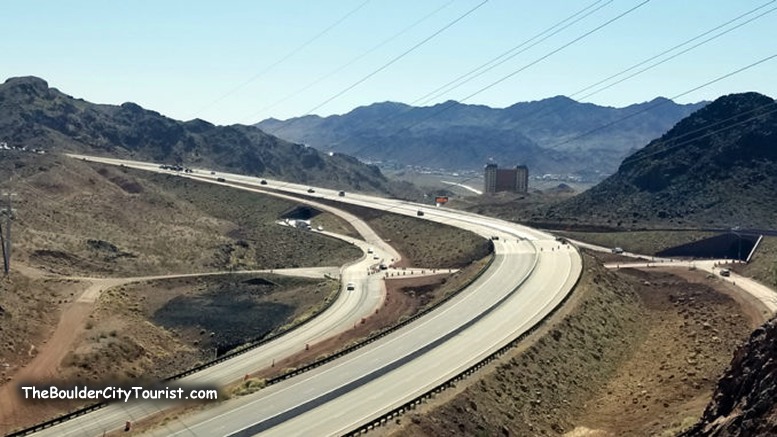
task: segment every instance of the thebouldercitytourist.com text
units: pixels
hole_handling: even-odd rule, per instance
[[[195,401],[213,401],[218,400],[218,391],[214,389],[171,387],[164,387],[146,388],[137,386],[133,387],[120,387],[110,386],[102,388],[93,388],[85,386],[59,387],[52,385],[41,387],[30,385],[20,387],[22,395],[25,400],[97,400],[106,402],[117,401],[129,402],[135,400],[150,400],[159,401],[172,400]]]

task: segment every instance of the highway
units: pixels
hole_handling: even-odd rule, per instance
[[[267,388],[255,394],[224,402],[190,416],[179,418],[156,430],[155,435],[253,435],[265,432],[272,435],[336,435],[346,432],[440,384],[493,352],[532,327],[559,305],[571,290],[582,269],[580,256],[571,246],[559,244],[552,236],[505,221],[401,201],[350,193],[340,198],[337,191],[316,188],[315,196],[413,216],[421,209],[425,219],[457,226],[490,238],[495,236],[495,260],[489,270],[463,292],[435,311],[368,346],[307,373]],[[140,405],[118,410],[116,415],[85,416],[47,430],[49,435],[94,435],[115,429],[126,420],[135,420],[164,406]],[[260,186],[259,179],[231,174],[209,175],[208,171],[196,169],[192,177],[216,182],[217,177],[225,178],[224,185],[236,183],[306,195],[309,187],[273,181]],[[158,165],[101,158],[86,157],[86,159],[159,172]],[[197,373],[189,382],[203,382],[206,378]],[[104,413],[113,406],[92,414]]]

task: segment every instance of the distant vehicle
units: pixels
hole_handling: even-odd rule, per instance
[[[312,188],[310,188],[306,191],[309,193],[315,193],[315,190]]]
[[[388,268],[388,267],[385,263],[381,263],[379,267],[381,271],[382,270],[387,270]]]
[[[185,173],[193,173],[193,170],[190,168],[185,168]]]
[[[224,178],[220,177],[216,179],[218,180],[216,181],[221,182],[226,182]]]
[[[319,225],[317,228],[318,231],[323,231],[323,226]]]
[[[263,179],[260,182],[261,185],[267,185],[267,181]]]
[[[215,171],[211,171],[210,174],[212,175],[216,175],[216,172]]]
[[[348,282],[346,286],[346,290],[351,291],[355,290],[355,284],[352,282]]]
[[[376,260],[380,259],[379,255],[373,255],[373,259]]]
[[[368,248],[367,251],[368,254],[372,254],[373,253],[373,249],[372,248]]]
[[[343,191],[339,191],[338,195],[341,197],[344,197],[345,196],[345,192]]]
[[[726,268],[722,269],[721,269],[719,273],[721,276],[728,277],[730,276],[730,270]]]
[[[493,236],[492,235],[491,240],[499,240],[499,236]]]
[[[424,212],[422,210],[418,210],[417,212],[417,216],[424,216]]]
[[[613,254],[621,254],[625,251],[621,248],[619,247],[615,247],[611,250]]]

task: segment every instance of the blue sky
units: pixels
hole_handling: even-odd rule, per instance
[[[97,103],[119,104],[129,100],[177,119],[202,118],[218,124],[253,123],[269,117],[284,118],[304,115],[478,5],[484,0],[286,0],[228,1],[69,1],[3,0],[3,23],[0,27],[0,81],[13,76],[36,75],[68,94]],[[312,112],[321,115],[344,113],[360,105],[389,100],[410,103],[590,5],[604,6],[593,14],[480,77],[425,104],[463,98],[521,68],[525,70],[483,92],[472,96],[466,103],[503,107],[518,102],[571,94],[759,6],[769,3],[761,12],[777,7],[777,2],[742,0],[653,0],[605,28],[531,66],[526,66],[637,4],[643,0],[585,1],[557,0],[491,0],[454,25],[356,87]],[[672,97],[777,52],[777,10],[651,70],[583,100],[602,105],[623,106],[663,96]],[[679,99],[682,103],[710,99],[733,92],[754,91],[777,97],[777,58]],[[438,11],[377,50],[369,50],[434,11]],[[361,55],[358,61],[329,78],[323,77]],[[353,13],[316,39],[312,39],[349,13]]]

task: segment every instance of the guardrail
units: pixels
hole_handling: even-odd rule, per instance
[[[333,360],[363,347],[397,330],[437,308],[457,295],[486,272],[493,262],[495,257],[493,252],[488,262],[478,273],[455,291],[437,303],[408,319],[388,329],[342,351],[330,357],[327,357],[283,375],[267,380],[267,385],[271,385],[309,371]],[[218,364],[234,357],[248,352],[270,342],[275,340],[292,331],[292,329],[283,332],[264,339],[255,343],[224,355],[201,365],[189,369],[164,379],[166,381],[177,380]],[[71,412],[7,435],[9,437],[26,436],[100,409],[111,403],[101,402]],[[331,306],[339,296],[342,288],[338,288],[337,294],[315,316],[308,319],[295,326],[297,328],[309,323]]]
[[[570,292],[539,322],[505,345],[456,375],[441,383],[424,393],[357,427],[343,435],[350,437],[365,433],[386,424],[391,420],[415,408],[422,403],[432,398],[446,389],[455,387],[456,383],[470,376],[480,369],[503,355],[541,327],[569,300],[580,281],[582,275],[579,275]],[[585,271],[585,259],[581,257],[583,261],[582,271]],[[513,292],[521,286],[519,285]]]
[[[327,357],[319,359],[309,364],[282,375],[268,379],[265,383],[269,386],[319,367],[366,346],[404,327],[438,308],[455,297],[482,276],[494,262],[495,254],[492,253],[486,265],[474,276],[459,287],[452,293],[431,306],[417,313],[409,318],[390,327],[358,343]]]
[[[238,356],[260,347],[285,335],[293,331],[293,329],[289,329],[258,341],[249,343],[235,350],[210,361],[165,378],[164,381],[171,381],[180,379]],[[100,409],[110,404],[110,402],[101,402],[78,409],[74,411],[24,429],[7,434],[7,437],[11,437],[26,436],[72,419],[92,412]],[[334,298],[329,300],[315,315],[301,322],[293,327],[295,329],[305,325],[311,322],[328,309],[339,297],[342,290],[339,286]]]

